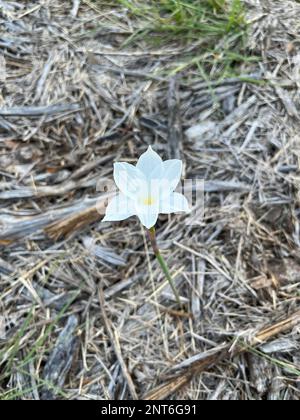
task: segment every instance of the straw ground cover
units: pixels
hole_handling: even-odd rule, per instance
[[[299,113],[299,2],[270,0],[224,1],[67,1],[0,2],[1,48],[0,107],[0,399],[108,399],[155,398],[214,400],[299,399]],[[133,163],[150,143],[165,158],[179,158],[184,161],[186,179],[204,179],[205,217],[191,221],[194,215],[161,217],[157,231],[159,245],[171,270],[186,312],[179,311],[167,282],[156,263],[144,231],[135,218],[115,224],[101,224],[96,204],[104,206],[109,194],[98,180],[112,179],[113,162],[123,160]]]

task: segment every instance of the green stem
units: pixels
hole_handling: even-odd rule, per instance
[[[171,275],[168,267],[162,255],[161,254],[157,244],[156,235],[156,231],[154,227],[150,229],[149,228],[148,232],[152,247],[155,255],[171,287],[177,302],[181,307],[182,305],[178,292],[175,286]]]

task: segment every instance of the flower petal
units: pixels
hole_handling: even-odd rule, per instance
[[[151,146],[149,146],[148,150],[144,154],[143,153],[139,159],[136,167],[143,173],[148,180],[151,179],[160,179],[162,174],[163,166],[163,162],[160,156],[153,150]]]
[[[173,160],[168,160],[164,162],[163,163],[164,169],[164,173],[163,177],[164,179],[164,183],[167,187],[169,184],[169,190],[173,192],[176,188],[179,183],[181,178],[183,165],[181,160],[175,159],[171,159]]]
[[[144,205],[136,204],[136,213],[140,220],[143,225],[148,229],[154,227],[157,221],[159,213],[159,203],[152,205]]]
[[[160,205],[160,213],[168,214],[172,213],[183,212],[190,212],[190,207],[188,201],[184,195],[179,193],[173,193],[168,196],[166,196],[161,200]]]
[[[114,179],[117,186],[123,194],[131,198],[134,198],[141,187],[143,182],[146,183],[146,180],[142,172],[134,166],[130,164],[121,162],[122,163],[115,163],[114,168]]]
[[[129,198],[121,193],[115,196],[109,203],[106,209],[106,214],[102,222],[113,221],[119,221],[124,220],[136,214],[135,206],[134,201]]]

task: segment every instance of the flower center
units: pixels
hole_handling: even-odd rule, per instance
[[[147,206],[151,206],[155,203],[155,199],[153,197],[149,196],[148,197],[142,200],[143,205]]]

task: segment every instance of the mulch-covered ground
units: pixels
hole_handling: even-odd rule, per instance
[[[126,42],[136,30],[138,23],[125,8],[114,8],[102,2],[52,1],[0,2],[0,308],[0,399],[106,399],[159,398],[208,400],[299,399],[300,358],[299,353],[300,312],[299,163],[300,4],[295,1],[245,0],[248,31],[246,50],[250,59],[238,64],[239,77],[214,78],[215,68],[210,68],[210,81],[194,66],[180,67],[186,54],[198,54],[203,47],[196,42],[185,45],[175,41],[162,48],[141,39],[134,43]],[[158,239],[185,307],[180,311],[150,248],[146,235],[137,218],[117,223],[102,223],[97,208],[104,206],[109,194],[103,186],[112,176],[114,161],[135,162],[150,144],[165,158],[181,158],[184,162],[186,179],[204,179],[204,216],[161,216],[158,226]]]

